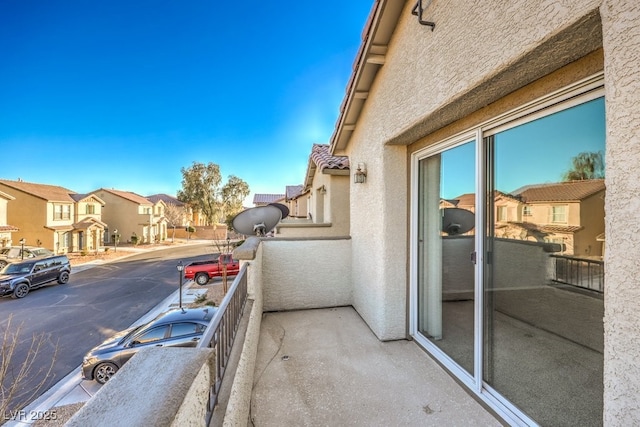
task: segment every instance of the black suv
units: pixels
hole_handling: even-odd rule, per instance
[[[43,286],[49,282],[56,281],[60,284],[64,284],[69,281],[70,273],[70,264],[68,258],[64,255],[57,255],[16,263],[9,264],[0,271],[0,295],[4,296],[11,294],[13,298],[22,298],[26,296],[30,290]]]

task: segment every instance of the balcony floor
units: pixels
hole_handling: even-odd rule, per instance
[[[260,426],[292,425],[301,426],[330,425],[378,426],[399,425],[439,425],[500,426],[500,421],[478,403],[413,341],[380,342],[352,307],[335,308],[287,312],[265,313],[262,321],[255,373],[249,425]]]

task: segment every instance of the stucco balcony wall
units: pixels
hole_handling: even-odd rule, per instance
[[[71,427],[128,425],[133,426],[149,425],[158,426],[200,426],[205,424],[206,411],[211,381],[211,366],[213,350],[209,349],[177,348],[159,348],[143,349],[137,354],[108,382],[65,425]]]
[[[262,240],[262,263],[261,279],[264,304],[263,311],[277,311],[332,307],[352,305],[351,256],[351,242],[350,238],[322,239],[281,239],[276,238]],[[256,269],[251,269],[250,275],[254,274]]]

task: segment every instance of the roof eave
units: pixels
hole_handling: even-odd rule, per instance
[[[340,108],[340,112],[335,129],[330,141],[330,153],[334,154],[338,150],[344,150],[348,144],[366,100],[378,70],[384,65],[388,45],[406,1],[396,0],[377,0],[373,6],[364,29],[363,40],[355,59],[352,74],[347,85],[346,93]]]

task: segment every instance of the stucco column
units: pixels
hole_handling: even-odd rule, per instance
[[[606,268],[605,301],[604,408],[604,424],[608,426],[640,425],[640,365],[637,358],[640,353],[640,272],[640,145],[640,26],[640,4],[635,0],[605,0],[600,9],[602,18],[605,67],[605,85],[607,140],[606,159],[606,225],[605,262]]]

